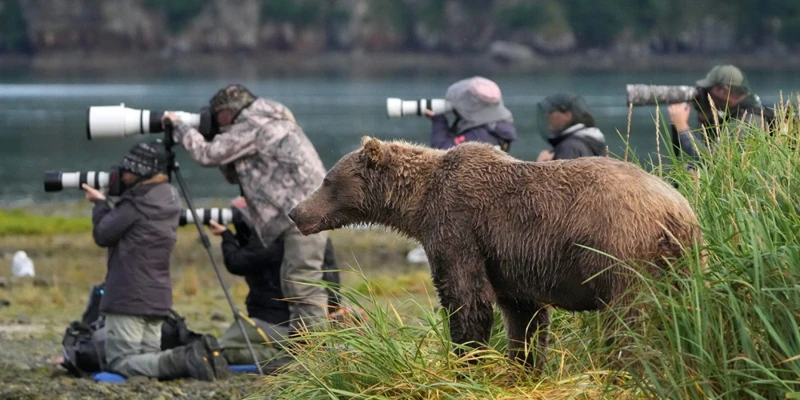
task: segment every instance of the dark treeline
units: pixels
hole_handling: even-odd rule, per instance
[[[519,46],[512,48],[544,55],[573,53],[590,50],[631,54],[720,54],[759,51],[786,53],[800,45],[800,1],[796,0],[571,0],[171,0],[126,0],[104,1],[82,0],[0,0],[0,52],[30,54],[71,50],[107,52],[156,51],[210,52],[274,50],[279,51],[316,52],[329,50],[388,51],[423,51],[457,53],[486,51],[510,41]]]

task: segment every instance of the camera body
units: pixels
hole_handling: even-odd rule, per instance
[[[122,103],[117,106],[92,106],[87,109],[86,131],[88,140],[96,138],[118,138],[131,136],[139,134],[162,133],[164,129],[162,119],[166,111],[128,108]],[[181,120],[195,128],[209,141],[219,132],[219,127],[213,114],[208,107],[202,107],[199,113],[175,111]]]
[[[452,110],[452,104],[448,101],[444,99],[430,99],[408,100],[403,100],[399,98],[387,98],[386,102],[387,118],[395,118],[409,116],[424,116],[424,110],[430,110],[437,114],[442,114]]]
[[[664,85],[632,84],[626,85],[627,99],[627,105],[640,106],[665,105],[686,102],[691,102],[704,92],[695,86],[681,85],[674,86]]]

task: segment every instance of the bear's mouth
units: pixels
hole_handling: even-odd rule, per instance
[[[308,235],[320,232],[323,229],[319,229],[322,223],[321,221],[316,223],[311,223],[305,224],[298,226],[298,230],[304,235]]]
[[[315,223],[309,223],[298,225],[298,230],[304,235],[308,235],[318,233],[322,231],[329,230],[333,230],[341,227],[341,224],[331,220],[327,219],[323,219]]]

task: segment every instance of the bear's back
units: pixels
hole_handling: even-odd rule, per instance
[[[521,241],[532,240],[558,247],[574,240],[585,240],[619,253],[636,253],[635,248],[644,237],[660,236],[664,230],[659,224],[680,228],[679,236],[684,236],[694,230],[686,224],[696,224],[697,220],[687,200],[669,184],[631,163],[606,157],[585,157],[576,159],[542,162],[522,161],[483,144],[464,143],[443,155],[440,171],[436,174],[429,195],[429,202],[433,203],[437,213],[447,213],[447,217],[470,220],[468,229],[479,234],[481,240],[490,240],[501,246],[504,241]]]

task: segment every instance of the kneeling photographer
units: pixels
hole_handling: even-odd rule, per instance
[[[449,87],[444,98],[452,105],[452,110],[456,117],[452,124],[448,127],[448,121],[445,115],[435,113],[429,109],[425,109],[425,116],[431,119],[432,123],[431,142],[431,147],[439,149],[447,149],[468,141],[475,141],[491,144],[506,152],[510,151],[510,145],[518,137],[511,113],[503,104],[501,91],[495,82],[482,77],[473,77],[456,82]]]
[[[302,331],[324,328],[327,324],[327,296],[324,289],[308,283],[322,279],[322,267],[328,233],[324,232],[304,236],[288,216],[289,211],[322,183],[326,171],[318,154],[288,108],[275,101],[255,96],[243,85],[230,85],[216,92],[209,102],[212,119],[220,132],[205,136],[174,113],[167,113],[164,117],[172,122],[176,141],[180,142],[194,160],[205,166],[219,166],[229,183],[238,184],[246,200],[256,235],[265,246],[280,238],[284,244],[281,271],[281,287],[285,296],[296,300],[289,304],[290,337]]]
[[[104,347],[106,366],[105,370],[128,377],[141,376],[166,379],[188,377],[209,381],[227,376],[228,367],[223,358],[214,354],[220,349],[213,336],[205,335],[195,343],[161,352],[162,324],[172,308],[172,282],[170,272],[170,257],[176,243],[178,222],[182,207],[178,191],[169,183],[166,151],[160,143],[138,143],[125,155],[119,168],[122,186],[119,199],[112,209],[105,195],[86,184],[82,185],[88,200],[94,203],[92,215],[93,237],[97,245],[108,248],[108,269],[105,281],[105,291],[98,310],[105,315],[106,338]]]
[[[595,119],[582,98],[570,93],[559,93],[547,97],[537,105],[537,111],[538,129],[543,133],[545,138],[553,147],[552,151],[544,150],[537,156],[537,161],[559,160],[593,156],[603,156],[605,152],[605,138],[603,134],[596,126]]]
[[[240,197],[232,200],[232,206],[239,216],[233,220],[235,234],[215,221],[209,221],[211,233],[222,237],[221,245],[225,266],[230,273],[244,277],[249,289],[246,301],[247,314],[247,333],[252,344],[259,344],[255,349],[258,359],[269,362],[264,368],[265,372],[271,372],[288,361],[289,357],[275,357],[282,351],[279,343],[289,335],[290,303],[296,299],[286,299],[281,288],[281,272],[285,243],[279,238],[265,247],[252,229],[252,221],[244,198]],[[253,364],[252,357],[248,350],[242,333],[234,322],[220,339],[222,353],[229,364]],[[339,284],[339,274],[337,270],[332,244],[329,238],[326,245],[323,267],[323,281],[331,283],[334,287]],[[333,290],[327,289],[329,318],[333,318],[341,307],[338,296]]]

